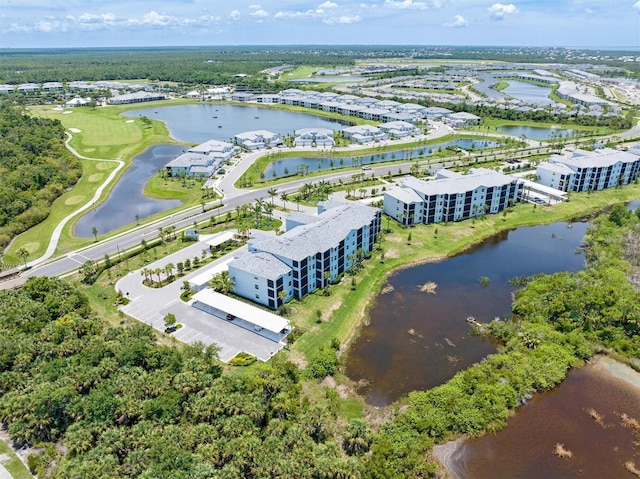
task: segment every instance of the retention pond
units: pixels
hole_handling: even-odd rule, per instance
[[[562,271],[577,271],[583,268],[584,257],[579,248],[588,224],[584,222],[560,223],[524,228],[498,233],[459,255],[438,263],[429,263],[401,270],[392,275],[370,310],[369,323],[350,350],[346,370],[348,377],[363,384],[359,392],[365,396],[367,403],[377,406],[385,406],[412,390],[425,390],[443,383],[460,371],[495,351],[496,344],[488,338],[473,335],[465,318],[472,316],[481,322],[488,322],[497,317],[503,318],[510,315],[514,287],[507,282],[514,277]],[[433,293],[421,292],[421,286],[432,282]]]

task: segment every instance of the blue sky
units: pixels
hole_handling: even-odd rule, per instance
[[[499,2],[471,0],[191,0],[0,0],[0,48],[220,45],[332,44],[495,45],[518,46],[615,46],[640,47],[640,0],[519,0]]]

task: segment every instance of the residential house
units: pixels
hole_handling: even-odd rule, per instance
[[[254,150],[284,146],[284,144],[279,134],[264,130],[258,130],[254,131],[251,131],[240,133],[234,136],[234,141],[236,145],[249,150]]]
[[[304,129],[299,129],[294,132],[295,137],[294,142],[295,147],[296,146],[329,148],[333,147],[335,143],[333,137],[333,130],[322,128],[302,128]]]

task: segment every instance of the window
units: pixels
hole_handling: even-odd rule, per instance
[[[260,299],[260,295],[258,294],[256,294],[255,297],[256,299]]]
[[[259,289],[259,285],[257,284],[255,284],[254,287],[256,290]]]

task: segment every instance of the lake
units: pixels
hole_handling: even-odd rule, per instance
[[[74,226],[74,235],[83,238],[93,237],[92,228],[97,227],[98,235],[102,235],[121,227],[135,222],[137,213],[141,220],[156,213],[180,206],[182,202],[178,200],[165,200],[149,198],[143,195],[144,186],[152,176],[158,172],[169,161],[182,153],[185,147],[173,145],[156,145],[134,158],[131,165],[123,175],[114,188],[106,201],[80,218]]]
[[[384,290],[389,291],[377,297],[369,312],[370,324],[363,328],[360,336],[350,350],[346,366],[346,373],[349,378],[363,385],[359,390],[369,405],[384,406],[413,390],[425,390],[444,383],[457,373],[495,351],[496,345],[492,339],[474,335],[465,320],[469,315],[481,322],[488,322],[497,317],[504,318],[511,314],[512,294],[516,291],[507,281],[515,277],[562,271],[577,271],[583,268],[584,256],[577,252],[588,224],[584,222],[560,223],[521,228],[496,234],[461,254],[438,263],[429,263],[397,271],[388,280]],[[419,287],[429,281],[438,284],[434,295],[420,292]],[[483,287],[479,279],[485,275],[490,283]]]
[[[454,146],[467,150],[475,150],[498,147],[498,142],[478,139],[458,139],[451,141],[430,145],[369,155],[348,157],[290,157],[277,160],[268,164],[263,173],[264,177],[268,179],[284,177],[296,173],[301,166],[305,164],[305,173],[343,167],[350,167],[394,161],[406,161],[430,156],[439,149]]]
[[[621,417],[623,413],[640,421],[640,392],[628,382],[611,375],[610,371],[627,378],[634,373],[621,365],[602,358],[592,365],[572,370],[562,384],[551,391],[536,395],[528,404],[517,409],[515,416],[509,418],[506,428],[496,434],[488,434],[480,438],[465,440],[448,461],[454,477],[480,479],[507,478],[530,479],[563,479],[573,477],[596,478],[634,477],[623,465],[628,461],[634,461],[636,466],[640,468],[640,452],[634,444],[640,438],[629,427],[623,427]],[[563,459],[554,454],[555,444],[561,444],[573,454],[571,458]],[[591,415],[594,411],[603,418],[599,425]]]
[[[551,105],[556,103],[548,97],[551,92],[551,87],[541,86],[526,82],[508,80],[507,82],[509,86],[501,91],[503,93],[526,103],[538,105]]]
[[[524,135],[529,139],[540,140],[547,140],[562,137],[570,137],[575,134],[574,130],[568,129],[537,127],[527,126],[507,125],[497,126],[497,130],[512,136],[521,137]]]
[[[248,131],[264,129],[283,135],[292,135],[295,130],[302,128],[325,128],[338,130],[350,125],[336,120],[326,119],[319,116],[277,109],[261,108],[254,106],[241,106],[225,104],[210,104],[206,103],[161,107],[145,108],[128,111],[121,115],[128,117],[136,117],[145,116],[151,119],[165,122],[172,137],[180,141],[192,143],[202,143],[211,139],[223,141],[230,141],[236,134]]]

